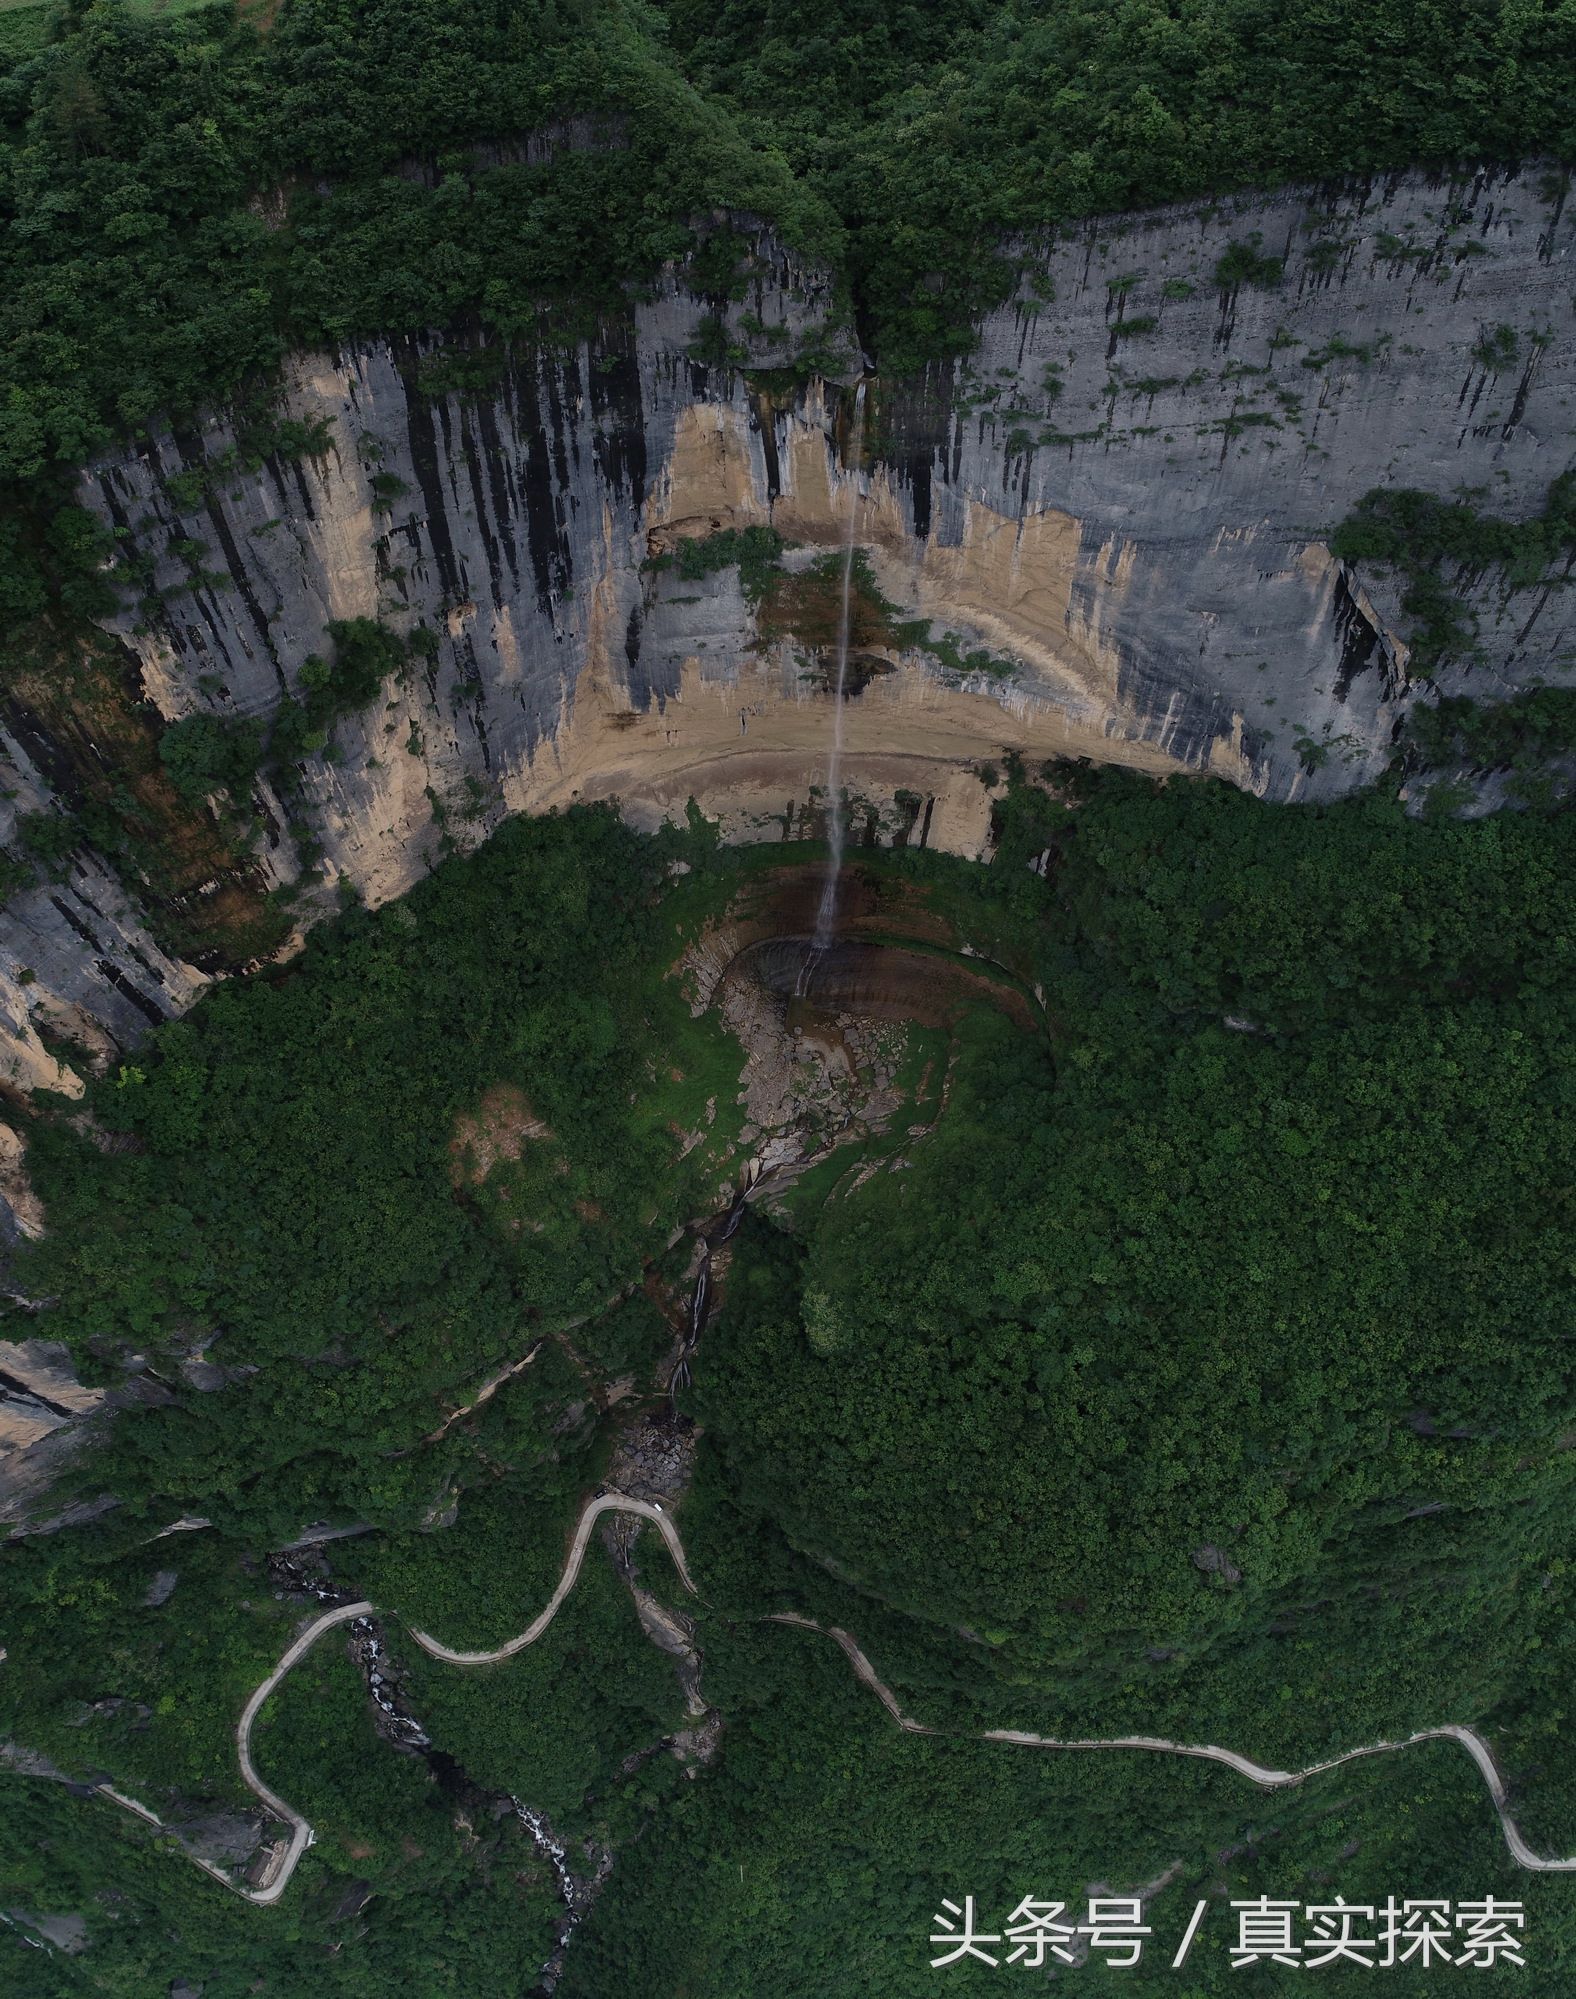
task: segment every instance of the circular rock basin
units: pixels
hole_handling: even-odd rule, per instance
[[[1004,973],[982,962],[974,963],[956,952],[840,937],[818,953],[808,935],[771,937],[743,949],[728,968],[728,977],[748,979],[783,1004],[949,1028],[966,1009],[984,1002],[998,1007],[1028,1031],[1040,1030],[1033,1003]]]

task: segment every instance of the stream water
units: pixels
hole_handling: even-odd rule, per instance
[[[852,576],[862,498],[858,482],[861,467],[866,385],[861,381],[856,390],[847,459],[856,481],[845,527],[842,560],[831,743],[827,768],[827,787],[829,802],[829,859],[813,935],[796,987],[796,997],[808,993],[815,969],[835,935],[839,885],[846,834],[846,820],[841,793],[840,770],[844,737],[846,680],[850,639]]]
[[[555,1925],[553,1947],[530,1989],[529,1999],[550,1999],[562,1973],[566,1951],[612,1869],[612,1851],[587,1841],[585,1851],[593,1866],[587,1876],[575,1872],[568,1846],[542,1811],[511,1793],[492,1792],[474,1782],[454,1758],[438,1748],[407,1703],[404,1675],[389,1657],[382,1624],[374,1615],[361,1615],[349,1621],[350,1651],[378,1711],[381,1733],[397,1748],[421,1757],[442,1789],[474,1809],[479,1806],[511,1812],[551,1871],[563,1912]],[[696,1228],[701,1253],[693,1285],[678,1362],[669,1388],[670,1406],[676,1390],[689,1382],[689,1360],[706,1327],[712,1303],[711,1262],[713,1251],[730,1240],[744,1219],[751,1180],[735,1189],[727,1208]],[[269,1579],[277,1592],[305,1596],[327,1606],[347,1602],[347,1592],[331,1578],[319,1546],[275,1552],[268,1558]]]
[[[726,1243],[740,1225],[746,1206],[748,1189],[742,1186],[735,1193],[729,1207],[720,1218],[698,1232],[701,1245],[701,1258],[693,1287],[683,1343],[669,1382],[669,1410],[676,1409],[676,1395],[690,1380],[690,1358],[705,1327],[710,1307],[711,1259],[713,1248]]]
[[[441,1787],[452,1796],[470,1804],[508,1808],[551,1870],[564,1913],[555,1926],[553,1949],[531,1989],[532,1994],[550,1995],[560,1976],[568,1943],[589,1909],[606,1874],[608,1855],[601,1855],[591,1878],[580,1878],[570,1866],[568,1849],[543,1812],[510,1793],[493,1792],[475,1782],[453,1757],[433,1746],[428,1732],[406,1704],[402,1678],[390,1669],[380,1623],[364,1616],[350,1624],[352,1652],[381,1715],[383,1732],[393,1744],[420,1755]]]

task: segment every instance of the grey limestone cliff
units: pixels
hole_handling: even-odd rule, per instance
[[[453,389],[455,349],[430,339],[293,358],[281,405],[310,447],[248,465],[226,416],[102,458],[83,473],[81,497],[117,534],[126,595],[108,627],[158,717],[267,717],[295,691],[331,620],[373,618],[419,642],[408,666],[279,787],[258,786],[258,885],[300,882],[303,924],[347,885],[373,903],[400,893],[450,845],[469,846],[508,813],[609,796],[646,823],[696,800],[734,838],[770,838],[803,826],[825,772],[827,692],[792,633],[762,633],[732,569],[689,581],[652,561],[686,538],[769,521],[800,566],[852,529],[901,619],[929,620],[931,649],[894,641],[849,707],[844,781],[879,811],[901,790],[931,799],[931,839],[968,854],[989,844],[989,795],[972,772],[1001,751],[1108,759],[1158,773],[1211,771],[1277,800],[1333,797],[1382,771],[1408,704],[1437,691],[1413,677],[1394,579],[1349,571],[1329,553],[1330,531],[1371,487],[1471,488],[1494,513],[1528,517],[1570,461],[1572,222],[1559,179],[1533,167],[1450,177],[1417,174],[1092,220],[1021,250],[1019,296],[987,319],[971,359],[898,385],[872,381],[865,470],[844,463],[849,386],[864,365],[826,278],[757,236],[744,298],[697,297],[679,268],[596,339],[507,357],[465,347],[474,387]],[[130,891],[87,853],[0,913],[0,1027],[13,1080],[62,1088],[202,990],[205,973],[156,945]],[[1513,592],[1492,575],[1460,578],[1481,627],[1482,659],[1447,676],[1485,699],[1556,675],[1571,647],[1571,605],[1560,589]],[[47,760],[18,724],[6,737],[12,814],[48,799]],[[821,372],[784,388],[783,364],[815,352]]]

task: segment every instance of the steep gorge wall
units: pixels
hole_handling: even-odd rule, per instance
[[[100,461],[81,490],[162,593],[154,611],[128,604],[111,625],[162,718],[267,716],[324,646],[327,621],[365,616],[435,635],[436,648],[335,731],[335,758],[307,757],[288,801],[261,787],[263,881],[301,877],[300,835],[320,846],[322,875],[297,904],[304,924],[347,883],[374,904],[404,891],[450,842],[470,845],[507,813],[608,796],[647,823],[695,798],[732,838],[774,838],[811,824],[831,727],[824,679],[791,634],[763,644],[734,570],[691,581],[643,565],[682,538],[768,520],[808,558],[840,543],[850,508],[884,595],[999,670],[967,674],[927,651],[890,649],[848,711],[844,779],[878,825],[907,825],[894,794],[918,794],[930,843],[978,854],[988,845],[989,795],[973,770],[1005,750],[1120,761],[1155,773],[1212,771],[1278,800],[1334,796],[1382,770],[1413,687],[1393,583],[1350,575],[1329,555],[1328,534],[1364,491],[1386,484],[1482,489],[1486,508],[1531,515],[1570,458],[1572,220],[1551,177],[1534,168],[1449,180],[1419,175],[1091,221],[1025,252],[1020,296],[986,320],[975,355],[906,385],[873,384],[867,478],[843,466],[847,387],[862,365],[851,332],[830,335],[835,385],[768,394],[759,375],[811,340],[826,348],[831,285],[759,238],[746,296],[725,307],[726,365],[693,357],[717,349],[716,308],[674,273],[621,324],[570,350],[516,359],[477,395],[423,393],[436,343],[374,344],[290,364],[285,413],[328,428],[321,454],[213,476],[235,441],[225,419]],[[19,1085],[78,1086],[44,1046],[51,1030],[98,1060],[196,997],[205,974],[160,950],[126,890],[86,854],[66,879],[19,895],[0,916],[0,1060]],[[1501,597],[1494,578],[1469,579],[1488,657],[1468,683],[1486,699],[1552,674],[1571,642],[1569,600],[1559,591]],[[19,726],[5,735],[11,815],[46,798],[45,759]],[[1272,287],[1216,282],[1220,257],[1251,243],[1285,269]],[[1500,326],[1516,333],[1514,365],[1475,355]]]

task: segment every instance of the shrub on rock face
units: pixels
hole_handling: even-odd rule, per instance
[[[262,753],[263,729],[257,721],[231,721],[203,713],[174,722],[160,737],[159,756],[166,774],[185,802],[196,806],[215,793],[225,793],[237,801],[244,798],[256,774]]]
[[[1216,263],[1214,274],[1216,283],[1223,289],[1229,290],[1245,284],[1261,289],[1270,289],[1279,284],[1283,273],[1283,260],[1262,254],[1260,236],[1256,231],[1248,240],[1231,244]]]

